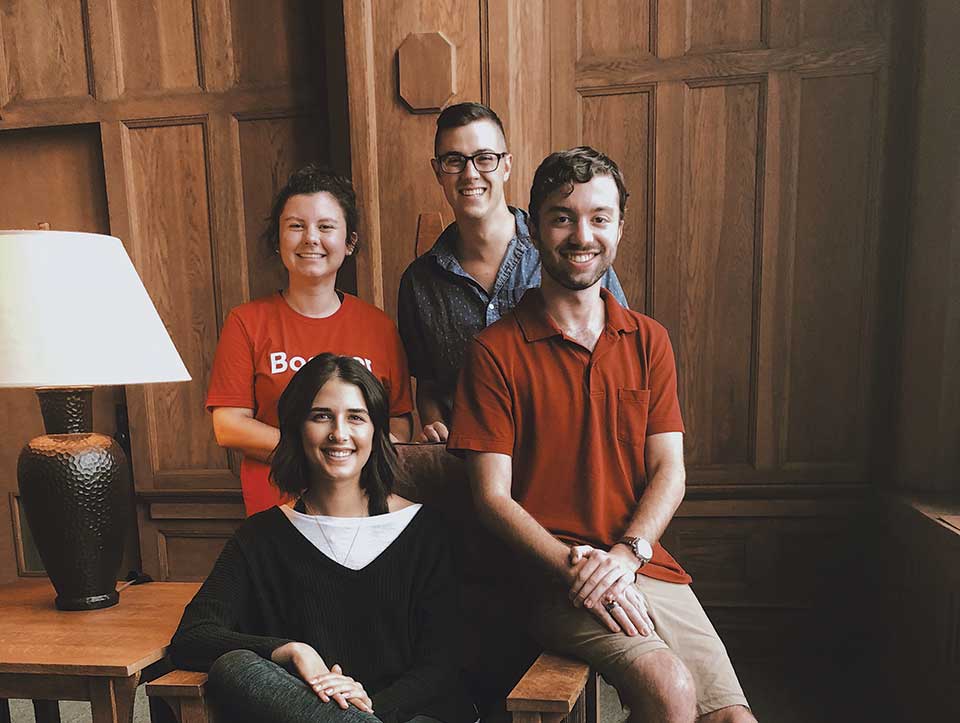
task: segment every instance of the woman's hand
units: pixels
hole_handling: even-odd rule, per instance
[[[271,661],[294,672],[312,688],[324,702],[329,702],[331,698],[342,708],[346,709],[348,705],[346,698],[339,693],[327,694],[322,692],[323,685],[319,688],[315,681],[331,675],[331,671],[326,665],[319,653],[311,646],[305,643],[297,642],[291,642],[277,648],[271,654]],[[339,670],[339,666],[334,666],[334,670]]]
[[[362,711],[373,714],[372,702],[361,683],[348,676],[344,675],[339,664],[335,664],[329,672],[311,679],[305,679],[323,701],[327,701],[332,697],[342,709],[346,710],[350,703]]]

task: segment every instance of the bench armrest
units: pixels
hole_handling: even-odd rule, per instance
[[[508,711],[518,713],[549,713],[565,715],[570,714],[590,679],[590,667],[585,663],[547,653],[543,653],[527,671],[508,696],[506,706]]]
[[[208,708],[204,689],[207,679],[207,673],[178,670],[174,670],[154,680],[146,685],[146,694],[151,698],[151,716],[154,720],[155,701],[161,700],[168,706],[179,723],[216,723],[211,710]]]

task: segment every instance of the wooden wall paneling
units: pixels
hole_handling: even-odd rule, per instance
[[[487,8],[487,23],[483,31],[486,60],[485,76],[489,86],[485,100],[499,115],[505,126],[508,148],[513,156],[511,175],[505,189],[508,203],[521,208],[528,207],[530,186],[536,168],[553,149],[550,143],[548,120],[550,116],[550,86],[541,80],[550,74],[550,46],[548,28],[551,3],[541,0],[489,0],[485,3]],[[451,215],[445,207],[445,216]]]
[[[435,181],[429,162],[432,152],[436,115],[411,114],[398,96],[397,85],[396,50],[410,33],[438,31],[456,48],[456,73],[458,87],[450,103],[481,98],[481,80],[480,8],[476,0],[437,0],[427,6],[416,6],[404,0],[383,0],[372,5],[373,56],[379,161],[379,198],[384,308],[391,317],[396,314],[396,291],[402,271],[414,257],[418,213],[446,210],[441,188]]]
[[[193,0],[169,0],[163,3],[153,0],[149,2],[116,3],[117,29],[121,58],[122,77],[120,87],[123,94],[181,90],[197,90],[202,88],[201,67],[199,59],[200,48]]]
[[[958,51],[952,39],[960,27],[960,7],[951,2],[927,2],[917,9],[918,36],[911,102],[904,105],[910,108],[916,138],[909,217],[905,221],[905,242],[902,309],[903,333],[900,354],[902,373],[897,392],[897,457],[894,484],[901,489],[960,491],[960,337],[960,153],[957,142],[957,119],[960,115],[956,77]]]
[[[311,0],[284,0],[266,3],[255,0],[228,0],[231,9],[236,79],[239,84],[249,87],[262,87],[282,85],[316,90],[318,96],[324,86],[325,64],[324,45],[317,40],[325,37],[324,27],[327,2],[318,3]]]
[[[246,292],[249,287],[249,262],[246,245],[240,242],[245,237],[243,185],[241,162],[241,148],[237,118],[229,112],[215,112],[208,116],[206,122],[207,178],[210,209],[210,230],[212,250],[211,277],[211,289],[216,309],[218,338],[220,328],[230,309],[251,299]],[[204,377],[201,381],[205,391],[209,381]]]
[[[653,186],[654,130],[654,89],[650,86],[609,91],[584,92],[581,102],[584,115],[582,120],[583,134],[581,141],[602,151],[616,161],[622,170],[629,193],[623,236],[618,251],[615,266],[631,308],[643,312],[647,307],[649,284],[652,218],[650,203]]]
[[[185,497],[174,503],[165,503],[162,499],[156,500],[148,493],[138,506],[138,518],[141,535],[141,551],[144,571],[156,580],[167,581],[187,581],[204,579],[211,569],[223,546],[243,520],[243,507],[238,491],[217,497]],[[181,508],[177,510],[163,510],[174,505]]]
[[[848,38],[876,31],[880,0],[803,0],[802,7],[800,41],[826,38],[833,39]]]
[[[656,49],[655,56],[659,59],[671,58],[684,55],[687,48],[687,28],[688,24],[686,0],[671,0],[667,2],[658,1],[655,6],[655,12],[650,19],[654,25],[652,32],[656,42]]]
[[[653,209],[653,234],[650,255],[653,267],[650,283],[652,287],[646,313],[658,320],[675,336],[681,328],[682,288],[675,282],[679,278],[682,243],[683,156],[685,143],[684,116],[685,83],[667,82],[656,85],[655,100],[654,186],[652,191]],[[686,371],[681,367],[677,371],[681,388]],[[688,402],[681,393],[680,402],[683,409]]]
[[[754,461],[756,334],[759,295],[760,187],[765,91],[763,79],[746,79],[716,84],[713,80],[689,84],[686,91],[683,214],[679,275],[673,280],[682,290],[681,326],[674,330],[679,366],[684,369],[682,392],[685,399],[686,449],[688,466],[753,467]]]
[[[323,117],[317,112],[276,111],[270,114],[242,114],[237,120],[238,146],[236,155],[240,165],[242,192],[242,212],[243,233],[236,238],[245,237],[243,292],[246,300],[269,294],[286,285],[286,273],[277,255],[269,250],[262,239],[274,195],[285,182],[290,173],[311,160],[325,165],[328,159]],[[355,267],[345,265],[338,275],[338,287],[351,291],[356,291]],[[366,233],[364,228],[360,255],[364,257],[371,252],[366,243]]]
[[[361,241],[364,245],[364,260],[357,268],[357,285],[359,296],[383,309],[384,298],[379,171],[380,165],[376,93],[377,89],[374,66],[374,36],[372,0],[359,0],[344,4],[345,51],[349,109],[352,180],[357,196],[363,235]]]
[[[767,94],[764,148],[763,198],[762,211],[761,286],[759,312],[757,378],[757,417],[755,443],[756,465],[761,471],[779,468],[788,428],[783,422],[789,366],[791,331],[792,285],[796,239],[796,212],[799,135],[798,111],[800,98],[799,76],[788,72],[774,72],[767,75]]]
[[[793,46],[797,44],[799,40],[801,20],[803,9],[803,3],[796,0],[767,0],[769,5],[768,22],[768,45],[772,48],[780,48]]]
[[[579,34],[579,50],[577,58],[588,56],[638,56],[653,55],[656,46],[655,35],[655,19],[657,7],[655,0],[577,0],[577,10]]]
[[[239,523],[219,523],[212,529],[203,529],[194,522],[188,527],[173,524],[156,528],[158,556],[160,563],[160,580],[169,581],[203,581],[209,574],[226,541],[230,539]]]
[[[236,72],[234,50],[233,18],[229,0],[194,0],[196,12],[196,22],[198,38],[198,71],[201,87],[208,91],[221,91],[232,87],[236,81]]]
[[[549,6],[550,64],[550,149],[554,150],[570,148],[577,145],[581,136],[580,122],[582,118],[581,97],[577,91],[576,80],[577,59],[580,55],[577,0],[553,0]]]
[[[121,53],[116,3],[108,1],[91,1],[83,2],[86,13],[88,58],[91,66],[92,86],[92,94],[99,101],[110,101],[119,97],[122,77],[121,65]]]
[[[233,486],[235,482],[227,467],[225,453],[216,444],[203,403],[217,335],[218,323],[210,221],[207,130],[202,118],[172,120],[165,124],[154,120],[127,124],[129,207],[132,225],[131,256],[193,379],[190,383],[149,385],[143,388],[148,428],[131,430],[131,434],[146,435],[150,441],[150,468],[145,477],[138,474],[138,484],[147,487]]]
[[[847,41],[812,43],[794,47],[701,54],[655,59],[631,58],[593,58],[582,60],[576,66],[576,86],[581,89],[640,84],[712,77],[740,77],[784,70],[791,70],[811,75],[818,73],[833,73],[846,68],[862,72],[882,66],[887,61],[887,47],[879,36],[871,35]],[[670,34],[664,31],[659,38]]]
[[[761,48],[768,46],[767,31],[769,16],[769,0],[686,0],[687,19],[686,44],[686,53],[699,53]]]
[[[853,478],[862,473],[867,409],[862,364],[863,345],[870,343],[868,282],[864,264],[870,265],[867,221],[871,204],[871,158],[875,137],[875,79],[873,75],[807,77],[801,81],[799,162],[795,262],[785,462],[848,467]]]
[[[56,98],[75,98],[89,95],[91,88],[85,33],[86,25],[82,0],[55,1],[51,0],[10,0],[0,11],[0,40],[3,46],[2,87],[0,91],[0,106],[13,102],[28,102]]]
[[[747,502],[715,500],[683,503],[664,537],[664,544],[691,575],[700,600],[705,607],[826,609],[832,604],[829,596],[830,582],[839,582],[857,562],[850,559],[849,538],[853,537],[852,520],[864,513],[864,501],[853,498],[841,500],[759,500]]]

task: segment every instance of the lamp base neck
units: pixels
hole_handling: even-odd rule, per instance
[[[48,434],[88,433],[93,431],[93,406],[92,401],[93,387],[48,387],[36,389],[47,435]]]

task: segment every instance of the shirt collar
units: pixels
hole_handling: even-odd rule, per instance
[[[455,252],[455,241],[459,234],[457,223],[455,221],[446,227],[429,251],[425,255],[433,257],[441,267],[450,271],[463,271]],[[504,258],[509,258],[511,254],[523,254],[531,243],[526,212],[511,206],[509,210],[513,213],[515,220],[515,234],[509,243]]]
[[[531,288],[524,295],[514,310],[516,320],[527,342],[533,342],[562,334],[546,311],[542,294],[540,288]],[[607,331],[620,333],[636,331],[639,327],[636,318],[625,310],[606,288],[600,288],[601,299],[604,303],[606,320],[605,327]]]

